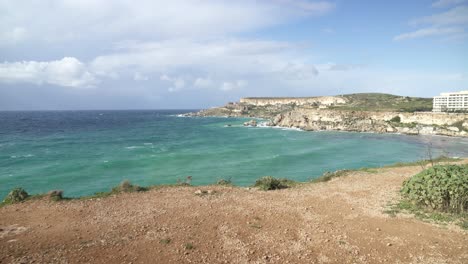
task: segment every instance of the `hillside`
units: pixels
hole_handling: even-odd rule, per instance
[[[191,113],[187,116],[226,116],[249,117],[272,118],[279,114],[286,113],[294,110],[307,109],[324,109],[350,111],[394,112],[430,112],[432,109],[432,98],[425,98],[401,96],[379,93],[361,93],[357,94],[352,94],[332,96],[302,97],[251,97],[241,98],[239,102],[233,103],[228,103],[227,105],[203,110],[197,113]]]
[[[343,105],[336,105],[331,109],[337,108],[343,110],[374,111],[387,111],[408,112],[431,111],[433,98],[428,98],[414,97],[400,96],[388,94],[376,93],[359,93],[357,94],[353,94],[343,95],[342,97],[346,99],[347,103]]]

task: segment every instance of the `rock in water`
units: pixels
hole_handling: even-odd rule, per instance
[[[249,126],[256,127],[257,125],[257,121],[252,119],[252,120],[249,121],[244,123],[244,126]]]

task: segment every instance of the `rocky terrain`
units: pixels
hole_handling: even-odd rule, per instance
[[[399,200],[399,190],[404,180],[422,170],[420,166],[393,168],[382,168],[370,171],[354,171],[345,176],[321,183],[305,183],[292,188],[273,191],[263,191],[253,188],[213,186],[197,187],[159,187],[145,192],[125,193],[94,199],[54,201],[45,198],[7,206],[0,208],[0,263],[341,263],[468,263],[468,232],[453,224],[437,224],[416,219],[413,215],[399,213],[395,216],[387,213],[389,206]]]
[[[423,113],[378,112],[360,111],[326,110],[302,109],[297,109],[285,113],[279,114],[274,117],[270,123],[271,126],[293,127],[311,131],[324,130],[388,133],[399,133],[413,135],[417,135],[421,134],[428,135],[438,135],[468,137],[468,115],[464,114],[456,114],[434,113],[429,112]]]
[[[238,103],[230,103],[222,107],[208,109],[195,113],[189,113],[188,116],[215,116],[238,117],[255,117],[269,119],[268,125],[272,126],[291,127],[312,131],[325,130],[385,133],[399,133],[413,135],[438,135],[468,137],[468,113],[435,113],[428,111],[423,112],[413,111],[415,109],[430,109],[427,99],[421,98],[399,97],[390,95],[374,94],[359,94],[336,97],[329,96],[325,97],[297,98],[244,98]],[[382,102],[379,100],[387,100]]]

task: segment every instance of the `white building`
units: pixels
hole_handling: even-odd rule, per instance
[[[440,95],[433,98],[433,112],[456,112],[454,111],[468,112],[468,91],[459,91],[461,92],[441,93]]]

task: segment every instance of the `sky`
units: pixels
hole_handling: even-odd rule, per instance
[[[0,110],[158,109],[197,109],[218,106],[242,97],[263,96],[315,96],[370,92],[388,93],[407,96],[431,97],[442,92],[468,90],[468,0],[399,1],[345,0],[316,1],[308,0],[38,0],[0,0]]]

